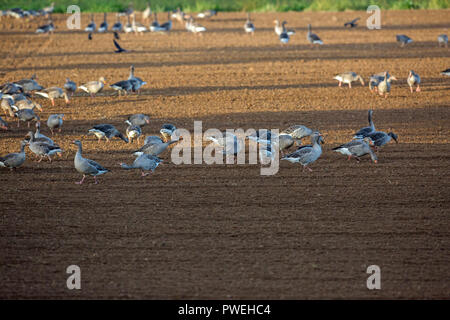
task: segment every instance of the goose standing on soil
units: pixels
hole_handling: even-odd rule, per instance
[[[250,13],[247,13],[247,20],[245,24],[244,25],[244,29],[246,33],[251,33],[253,36],[255,29],[255,27],[253,23],[250,18]]]
[[[160,133],[166,141],[170,140],[172,136],[175,132],[178,129],[172,124],[163,124],[162,128],[160,129]]]
[[[153,156],[157,156],[166,150],[170,145],[175,143],[181,140],[181,139],[167,141],[162,143],[158,141],[156,139],[150,141],[139,149],[133,152],[134,156],[139,156],[143,154],[148,154]]]
[[[36,122],[36,132],[34,133],[34,137],[35,141],[44,142],[51,145],[55,145],[57,146],[52,139],[51,139],[40,132],[40,122]]]
[[[123,28],[123,26],[120,20],[120,17],[117,13],[117,19],[113,26],[112,27],[112,31],[115,32],[121,32]]]
[[[238,139],[236,135],[230,132],[223,132],[221,137],[213,136],[206,137],[206,140],[212,141],[213,143],[221,148],[222,148],[222,153],[225,155],[235,155],[239,153],[243,146],[242,141]]]
[[[128,119],[128,121],[134,125],[140,126],[141,127],[145,125],[150,123],[150,118],[148,115],[142,114],[133,114],[135,115],[131,115]]]
[[[18,153],[11,153],[6,155],[2,157],[0,157],[0,167],[3,167],[10,168],[11,171],[14,170],[19,167],[22,166],[26,159],[25,148],[25,146],[29,143],[26,141],[21,141],[20,146],[20,152]]]
[[[54,22],[50,20],[47,24],[39,26],[36,30],[35,33],[42,34],[46,33],[50,34],[53,33],[53,32],[55,28],[53,23]]]
[[[36,95],[39,95],[50,100],[53,107],[55,105],[54,99],[60,98],[64,98],[67,105],[68,104],[70,103],[67,93],[60,88],[58,87],[49,87],[51,88],[47,88],[42,91],[38,92],[36,92]]]
[[[303,165],[303,169],[308,169],[309,171],[313,171],[307,166],[316,161],[320,157],[322,153],[322,149],[320,144],[320,140],[323,135],[318,132],[314,132],[311,136],[313,142],[312,146],[305,146],[300,148],[294,152],[287,155],[281,158],[281,160],[286,160],[292,163],[299,163]]]
[[[159,22],[158,22],[157,18],[157,14],[155,11],[153,14],[154,18],[150,26],[150,31],[153,32],[161,31]]]
[[[126,130],[127,138],[128,136],[129,143],[132,143],[134,139],[138,139],[137,140],[139,143],[139,139],[142,133],[140,126],[132,124],[129,120],[125,120],[125,123],[129,125],[128,126]]]
[[[201,36],[202,32],[206,32],[206,28],[197,23],[195,23],[192,17],[186,22],[186,29],[191,32],[195,34],[199,33]]]
[[[409,37],[405,35],[401,34],[400,35],[396,35],[396,39],[401,45],[401,47],[403,47],[407,44],[411,43],[414,41]]]
[[[98,81],[91,81],[85,84],[78,87],[80,89],[88,93],[93,97],[99,92],[103,89],[104,85],[106,82],[104,77],[100,77]]]
[[[338,152],[344,155],[347,155],[349,161],[354,156],[358,162],[362,160],[359,158],[365,155],[369,154],[373,162],[377,164],[377,156],[369,146],[370,140],[369,136],[362,139],[353,140],[345,144],[339,146],[333,149],[333,151]]]
[[[86,32],[95,32],[96,29],[96,25],[94,21],[94,16],[95,15],[91,14],[91,21],[85,29]]]
[[[108,31],[107,14],[108,13],[104,13],[104,20],[101,24],[98,30],[98,32],[102,33]]]
[[[316,44],[323,45],[323,41],[315,34],[311,32],[311,24],[308,24],[307,40],[312,44]]]
[[[29,79],[24,79],[14,82],[16,84],[20,86],[25,93],[39,90],[43,90],[44,88],[37,83],[36,79],[36,75],[35,74]]]
[[[160,27],[161,31],[168,32],[172,29],[172,22],[170,12],[168,12],[168,21],[160,25]]]
[[[386,71],[384,74],[384,80],[379,83],[377,87],[377,92],[382,96],[384,95],[386,99],[387,97],[387,96],[390,92],[391,86],[391,82],[393,79],[392,77],[388,77],[388,73]]]
[[[40,163],[45,155],[49,160],[49,162],[53,162],[52,161],[50,156],[54,154],[61,154],[62,150],[59,146],[50,144],[42,141],[37,141],[34,136],[33,132],[30,131],[26,136],[30,137],[29,144],[29,149],[36,155],[40,157],[39,161]]]
[[[98,184],[97,176],[109,172],[109,170],[105,168],[98,163],[92,160],[84,158],[82,155],[82,144],[80,140],[76,140],[72,143],[78,146],[78,149],[74,159],[74,165],[77,171],[83,174],[83,177],[81,181],[75,183],[81,185],[84,181],[86,175],[90,175],[94,177],[95,184]]]
[[[141,171],[141,176],[144,177],[150,174],[150,172],[145,173],[144,171],[151,171],[152,174],[158,166],[162,161],[162,160],[155,156],[154,156],[147,154],[142,154],[137,157],[131,166],[127,165],[128,164],[122,163],[120,164],[122,168],[129,170],[130,169],[140,169]]]
[[[442,71],[441,74],[443,75],[450,76],[450,68],[447,69]]]
[[[6,130],[8,130],[8,125],[6,121],[4,121],[0,116],[0,128]]]
[[[410,88],[411,93],[413,93],[413,86],[416,85],[417,85],[416,90],[416,92],[420,92],[421,90],[419,85],[421,81],[420,76],[412,70],[410,70],[409,73],[407,80],[407,82]]]
[[[285,28],[286,21],[284,21],[283,20],[282,25],[283,30],[279,37],[279,39],[282,44],[286,44],[288,43],[290,38],[288,33],[286,27]]]
[[[59,132],[61,132],[64,118],[64,114],[54,114],[49,116],[47,121],[47,125],[50,129],[53,136],[55,128],[56,129],[59,129]]]
[[[111,88],[117,91],[118,91],[118,95],[121,96],[122,93],[127,94],[131,91],[133,90],[133,85],[131,81],[129,80],[123,80],[121,81],[120,81],[110,85]]]
[[[108,124],[101,124],[99,125],[95,125],[92,130],[91,128],[88,133],[94,134],[98,139],[99,143],[104,136],[108,143],[113,137],[117,137],[121,139],[127,143],[130,141],[112,125]]]
[[[364,87],[364,81],[362,77],[354,72],[344,72],[346,73],[342,73],[335,76],[334,79],[339,81],[339,82],[338,86],[341,87],[342,85],[342,83],[344,83],[348,84],[349,88],[351,88],[351,83],[359,80]]]
[[[20,125],[20,121],[28,122],[27,123],[28,127],[30,127],[30,121],[34,120],[39,121],[40,119],[38,115],[36,115],[34,111],[37,107],[34,107],[30,109],[20,109],[20,111],[17,107],[13,106],[14,111],[15,110],[14,114],[17,119],[17,127],[21,126]]]
[[[70,94],[71,98],[72,97],[77,88],[76,83],[72,81],[68,78],[66,78],[66,81],[64,85],[64,89],[66,90],[66,93]]]
[[[376,149],[386,144],[391,141],[391,137],[397,144],[398,142],[398,135],[392,132],[384,133],[386,132],[377,131],[372,133],[367,136],[372,142],[372,143]]]
[[[297,143],[297,144],[301,144],[301,141],[292,137],[291,135],[287,134],[282,134],[278,135],[278,149],[281,151],[281,155],[284,156],[284,150],[286,150],[293,146]]]
[[[367,127],[362,128],[354,134],[354,139],[362,139],[366,137],[370,134],[376,132],[372,117],[373,115],[373,110],[369,110],[368,113],[368,118],[369,126]]]
[[[133,26],[130,19],[130,15],[127,15],[127,24],[125,24],[124,28],[124,32],[126,33],[130,33],[134,31],[133,28]]]
[[[312,135],[314,132],[313,130],[303,125],[293,125],[286,129],[281,132],[281,134],[286,134],[291,136],[295,139],[300,141],[304,138]]]
[[[140,78],[139,77],[135,77],[134,73],[135,69],[134,65],[131,65],[130,68],[130,72],[128,80],[131,82],[133,91],[138,93],[139,95],[140,93],[140,88],[147,83]]]
[[[446,34],[442,34],[438,36],[438,42],[439,48],[442,44],[442,46],[447,47],[448,47],[448,36]]]
[[[147,31],[147,29],[142,23],[136,22],[135,15],[134,13],[132,16],[132,27],[135,34],[139,34],[143,35],[144,34],[142,33]]]
[[[34,107],[42,111],[42,107],[40,104],[30,100],[26,99],[21,99],[23,100],[17,100],[15,103],[15,105],[19,110],[24,109],[30,109]]]

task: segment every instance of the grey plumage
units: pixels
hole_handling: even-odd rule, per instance
[[[391,141],[391,137],[397,144],[398,142],[398,135],[392,132],[387,133],[379,131],[377,131],[372,133],[367,136],[372,142],[375,147],[380,147],[386,144]]]
[[[168,148],[168,146],[179,141],[180,140],[172,140],[167,142],[161,143],[155,140],[151,141],[143,146],[139,149],[134,152],[133,154],[138,156],[142,154],[146,154],[150,155],[157,156],[163,152]]]
[[[131,91],[133,90],[133,85],[131,81],[129,80],[123,80],[121,81],[120,81],[110,85],[110,87],[117,91],[119,91],[118,92],[119,97],[122,93],[127,94]]]
[[[311,171],[313,171],[307,166],[316,161],[320,157],[322,153],[322,149],[320,145],[320,138],[323,136],[319,132],[315,132],[312,134],[313,146],[304,146],[289,154],[280,159],[282,160],[286,160],[292,163],[299,163],[303,165],[304,169],[306,168]]]
[[[124,163],[121,163],[121,167],[128,170],[131,169],[140,169],[141,171],[142,176],[146,176],[150,173],[144,173],[144,171],[151,171],[152,174],[158,166],[162,161],[162,160],[155,156],[147,154],[143,154],[141,155],[140,155],[136,158],[131,166]]]
[[[30,131],[28,134],[29,138],[30,136],[29,145],[29,149],[35,154],[40,157],[39,162],[42,161],[43,157],[45,156],[49,159],[50,163],[52,161],[50,156],[57,153],[62,153],[62,151],[60,147],[46,143],[47,142],[38,141],[34,138],[34,134]]]
[[[149,124],[150,120],[150,118],[148,115],[142,114],[134,114],[130,116],[129,115],[128,121],[134,125],[141,126],[141,127],[147,124]]]
[[[0,157],[0,167],[4,167],[9,168],[12,170],[19,167],[24,163],[26,159],[26,155],[24,150],[27,143],[26,141],[21,141],[20,148],[20,152],[18,153],[11,153],[6,155],[2,157]]]
[[[362,128],[354,134],[354,139],[361,139],[376,131],[375,128],[372,117],[373,115],[373,110],[369,110],[368,113],[368,118],[369,126],[367,127]]]
[[[83,177],[81,181],[76,184],[82,184],[87,174],[88,175],[94,176],[95,184],[99,183],[98,182],[97,177],[110,171],[98,163],[92,160],[82,157],[82,142],[76,139],[73,143],[78,146],[78,149],[74,159],[74,163],[75,169],[79,172],[83,174]]]
[[[414,41],[409,37],[403,34],[399,34],[401,35],[396,35],[396,39],[401,45],[403,47],[407,44],[411,43],[412,42]]]
[[[142,133],[140,126],[132,124],[129,120],[124,121],[128,124],[126,131],[127,136],[130,143],[135,139],[137,139],[139,142],[139,139]]]
[[[312,44],[317,44],[322,45],[323,43],[323,42],[316,34],[312,33],[311,28],[311,24],[308,24],[307,40]]]
[[[126,137],[116,129],[113,125],[107,124],[101,124],[99,125],[95,125],[92,130],[91,128],[88,133],[94,134],[98,139],[99,143],[104,136],[108,142],[114,137],[117,137],[121,139],[127,143],[129,142],[128,138]]]
[[[61,132],[61,129],[63,124],[64,114],[52,114],[54,115],[50,115],[47,121],[47,125],[50,129],[52,134],[53,134],[55,129],[59,129],[59,132]]]
[[[355,157],[359,162],[361,157],[365,155],[369,154],[373,162],[377,163],[377,156],[369,146],[369,142],[370,138],[366,137],[367,138],[361,139],[353,140],[349,142],[332,149],[333,151],[338,152],[342,154],[347,155],[349,160],[351,157]]]

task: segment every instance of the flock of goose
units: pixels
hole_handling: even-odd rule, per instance
[[[61,156],[63,151],[52,139],[41,133],[41,120],[36,111],[42,111],[42,105],[32,99],[36,96],[47,99],[55,106],[55,99],[64,99],[67,105],[77,89],[87,92],[92,98],[104,88],[106,82],[104,77],[86,83],[79,86],[68,78],[62,87],[53,86],[45,88],[38,83],[35,75],[29,78],[3,84],[0,88],[1,107],[6,117],[17,120],[17,127],[25,121],[30,129],[30,122],[35,121],[36,132],[29,131],[24,140],[20,142],[20,152],[8,154],[0,158],[0,166],[14,170],[23,165],[26,159],[25,151],[26,145],[40,163],[46,157],[51,163],[53,154]],[[252,140],[259,144],[260,158],[268,157],[272,158],[281,151],[281,160],[301,164],[304,169],[312,170],[309,166],[321,156],[324,139],[320,132],[301,125],[294,125],[276,134],[267,130],[259,130],[253,135],[246,136],[248,140]],[[135,159],[131,165],[119,163],[123,169],[141,169],[141,175],[145,176],[154,171],[162,161],[159,157],[169,146],[182,140],[174,124],[164,124],[160,130],[161,136],[146,136],[143,146],[133,152]],[[398,143],[398,136],[392,132],[377,131],[372,120],[373,111],[369,109],[368,116],[369,125],[356,132],[350,141],[332,150],[360,161],[362,156],[367,155],[376,163],[378,149],[392,140]],[[139,142],[143,132],[142,127],[150,123],[150,116],[143,114],[133,114],[125,121],[127,127],[124,135],[112,124],[103,123],[94,126],[87,132],[97,137],[99,144],[104,137],[108,141],[116,137],[127,143]],[[73,143],[78,147],[74,160],[74,168],[82,174],[82,180],[76,183],[82,184],[88,175],[93,176],[96,184],[98,176],[110,171],[97,162],[83,157],[82,141],[76,139]],[[153,13],[154,19],[148,30],[155,32],[169,32],[172,27],[171,18],[186,22],[186,30],[196,33],[205,32],[205,28],[195,22],[193,17],[179,10],[168,14],[168,22],[159,25],[156,13]],[[117,14],[118,19],[111,29],[118,40],[117,32],[145,32],[147,28],[142,24],[136,22],[134,12],[131,8],[125,12]],[[131,65],[128,79],[121,80],[109,86],[119,94],[140,93],[141,87],[147,83],[135,75],[135,67]],[[223,153],[236,155],[242,149],[242,142],[233,134],[225,132],[222,137],[210,137],[206,139],[223,148]],[[369,79],[370,90],[386,97],[390,90],[392,81],[397,79],[386,71],[372,75]],[[64,120],[64,114],[51,114],[45,122],[53,137],[56,130],[61,134]],[[287,22],[275,20],[275,32],[283,44],[288,43],[290,36],[294,35],[296,31],[286,28]],[[347,83],[350,89],[352,82],[358,81],[365,85],[363,78],[355,72],[344,72],[333,77],[339,82],[339,87]],[[411,69],[406,80],[411,92],[420,91],[420,76]],[[85,29],[91,38],[92,32],[108,32],[107,16],[105,12],[104,19],[98,30],[93,19]],[[323,41],[311,31],[311,25],[308,25],[307,40],[312,44],[322,45]],[[15,9],[8,11],[9,16],[22,17],[37,14]],[[244,28],[245,32],[254,34],[255,27],[249,13]],[[49,24],[38,28],[38,33],[50,33],[55,29],[51,20]],[[404,46],[412,41],[409,37],[397,34],[397,40]],[[209,10],[197,15],[198,18],[210,18],[218,13]],[[445,34],[438,37],[439,45],[447,46],[449,40]],[[53,5],[40,11],[39,15],[50,15],[53,10]],[[153,15],[149,5],[142,15],[144,20]],[[355,27],[359,18],[345,23],[344,27]],[[120,16],[128,16],[128,23],[123,27],[120,21]],[[8,123],[0,117],[0,127],[8,130]],[[308,137],[312,140],[310,145],[302,145],[302,139]],[[119,52],[126,51],[114,41]],[[449,68],[441,73],[450,76]],[[294,152],[286,152],[293,147],[297,147]]]

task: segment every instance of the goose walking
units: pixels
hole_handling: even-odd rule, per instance
[[[373,110],[369,110],[368,113],[368,118],[369,126],[367,127],[362,128],[354,134],[353,140],[354,139],[362,139],[366,137],[370,134],[376,131],[375,128],[372,117],[373,115]]]
[[[103,137],[108,141],[109,143],[111,138],[117,137],[121,139],[125,142],[128,143],[129,141],[127,137],[126,137],[116,129],[113,125],[107,124],[102,124],[98,125],[95,125],[92,130],[91,128],[89,131],[90,134],[94,134],[98,139],[99,143]]]
[[[111,88],[117,91],[119,96],[123,93],[126,95],[131,91],[133,90],[133,85],[131,81],[129,80],[123,80],[121,81],[120,81],[110,85]]]
[[[155,171],[155,170],[162,161],[162,160],[155,156],[147,154],[141,154],[136,158],[131,166],[124,163],[120,163],[121,167],[127,170],[132,169],[140,169],[141,171],[141,176],[144,177]],[[146,173],[143,171],[152,171]]]
[[[98,81],[91,81],[83,85],[79,86],[79,88],[88,93],[93,97],[99,92],[101,91],[106,83],[105,79],[104,77],[100,77]]]
[[[55,131],[53,130],[58,129],[59,132],[61,132],[64,118],[64,114],[54,114],[49,116],[47,121],[47,125],[50,129],[53,136],[54,132]]]
[[[303,165],[303,169],[307,168],[310,172],[313,170],[307,166],[314,162],[320,157],[322,153],[322,149],[320,143],[322,135],[318,132],[314,132],[311,137],[313,142],[312,146],[304,146],[293,152],[281,158],[281,160],[286,160],[292,163],[299,163]]]
[[[420,85],[421,80],[419,75],[412,70],[410,70],[409,73],[407,80],[407,82],[410,88],[410,92],[413,93],[413,86],[416,85],[417,85],[416,90],[416,92],[420,92],[421,90],[419,85]]]
[[[40,163],[45,155],[49,160],[49,162],[53,162],[50,156],[54,154],[61,154],[62,150],[59,146],[50,144],[45,142],[36,140],[34,136],[33,132],[30,131],[26,136],[30,137],[29,142],[29,149],[36,155],[40,157],[39,161]]]
[[[98,184],[97,176],[107,173],[109,170],[105,168],[98,163],[92,160],[84,158],[82,155],[82,144],[80,140],[76,140],[72,143],[78,146],[78,149],[74,159],[74,163],[75,169],[79,172],[83,174],[82,180],[74,183],[82,185],[81,184],[85,181],[86,175],[90,175],[94,177],[95,184]]]
[[[56,106],[55,105],[54,99],[60,98],[64,98],[66,105],[70,103],[67,93],[60,88],[58,87],[51,87],[39,92],[36,92],[36,94],[48,99],[51,101],[52,106]]]
[[[311,24],[308,24],[307,40],[312,44],[316,44],[323,45],[323,42],[316,34],[312,33],[311,28]]]
[[[22,166],[26,159],[25,148],[25,146],[29,143],[26,141],[21,141],[20,146],[20,152],[18,153],[11,153],[6,155],[2,157],[0,157],[0,167],[4,167],[8,168],[12,171],[21,166]]]
[[[393,77],[388,78],[388,74],[386,71],[384,74],[384,80],[379,83],[377,87],[377,91],[381,97],[382,96],[384,95],[385,98],[387,98],[387,96],[390,92],[391,88],[391,82],[393,79]]]
[[[363,86],[364,86],[364,81],[362,77],[354,72],[345,72],[334,76],[336,77],[332,78],[340,82],[339,83],[338,86],[341,87],[342,85],[343,84],[341,83],[348,84],[349,88],[352,88],[351,83],[355,81],[360,81]]]
[[[409,37],[403,34],[399,34],[401,35],[396,35],[396,41],[400,43],[401,47],[403,47],[408,44],[413,42],[413,40]]]
[[[365,155],[369,154],[373,162],[377,164],[377,156],[369,146],[370,142],[370,137],[366,137],[362,139],[353,140],[349,142],[332,149],[334,151],[348,156],[349,161],[351,157],[355,157],[358,162],[362,160],[359,158]]]
[[[142,133],[140,126],[132,124],[129,120],[125,120],[125,123],[129,124],[126,130],[126,134],[130,143],[132,143],[134,139],[138,139],[137,140],[139,143],[139,139]]]
[[[373,92],[377,92],[379,83],[385,80],[385,72],[381,72],[370,76],[369,81],[369,89]],[[396,77],[389,74],[389,72],[387,72],[387,77],[389,80],[391,77],[391,80],[389,81],[396,80],[398,79]]]
[[[448,36],[446,34],[442,34],[438,36],[438,46],[441,47],[441,44],[442,46],[447,48],[448,46]]]
[[[252,33],[250,34],[254,35],[255,27],[253,23],[250,18],[250,13],[247,13],[247,20],[245,24],[244,25],[244,31],[247,33]]]

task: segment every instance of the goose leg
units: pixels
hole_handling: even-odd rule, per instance
[[[349,88],[352,88],[351,83],[350,81],[349,84]]]
[[[416,92],[420,92],[421,90],[419,86],[419,84],[416,89]]]
[[[81,181],[77,182],[75,182],[75,184],[79,184],[80,185],[84,182],[85,176],[84,174],[83,177]]]
[[[413,89],[411,85],[410,88],[410,92],[413,93]]]
[[[55,105],[53,97],[51,100],[52,106],[56,106]]]
[[[96,177],[97,176],[94,176],[94,180],[95,180],[94,184],[98,184],[99,183]]]
[[[141,176],[144,177],[150,174],[151,173],[144,173],[142,170],[141,172]]]
[[[338,86],[341,87],[342,87],[342,82],[340,80]]]
[[[50,164],[52,162],[51,158],[48,154],[46,155],[49,160]]]

